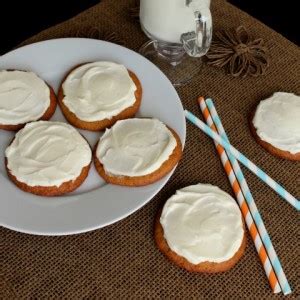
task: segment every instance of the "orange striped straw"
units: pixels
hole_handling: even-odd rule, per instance
[[[249,210],[248,204],[245,199],[239,183],[237,179],[230,161],[225,150],[221,145],[216,142],[214,142],[218,153],[221,159],[224,168],[236,197],[246,224],[256,248],[259,257],[264,268],[266,274],[268,278],[269,283],[274,293],[278,293],[282,291],[280,286],[272,265],[266,251],[265,247],[259,234],[257,227]],[[205,101],[203,97],[200,97],[198,100],[202,113],[207,124],[214,131],[218,133],[217,129],[213,121]]]

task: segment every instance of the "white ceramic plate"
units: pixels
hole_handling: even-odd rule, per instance
[[[4,165],[4,151],[15,134],[0,130],[0,222],[2,226],[22,232],[43,235],[64,235],[85,232],[106,226],[124,218],[143,206],[154,197],[167,182],[173,172],[154,184],[137,188],[129,188],[106,184],[99,176],[92,166],[88,177],[82,186],[71,194],[61,197],[50,198],[37,196],[20,191],[7,177]],[[143,91],[142,105],[138,115],[145,117],[156,117],[177,131],[184,145],[185,139],[185,122],[182,105],[177,93],[167,78],[157,67],[140,55],[126,48],[107,42],[89,39],[71,39],[59,39],[36,43],[18,49],[0,57],[0,69],[8,69],[31,70],[36,73],[53,87],[56,92],[65,73],[72,67],[80,63],[102,60],[114,61],[123,64],[137,75],[142,83]],[[101,133],[93,133],[85,131],[81,131],[93,148]],[[65,121],[65,120],[58,106],[56,112],[51,120]]]

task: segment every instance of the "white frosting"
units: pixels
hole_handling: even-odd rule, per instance
[[[148,175],[159,169],[164,162],[168,160],[169,157],[173,152],[177,144],[176,140],[171,131],[163,123],[156,119],[140,119],[136,118],[119,121],[110,129],[106,130],[105,134],[101,137],[97,148],[96,155],[98,159],[103,165],[106,173],[116,176],[128,176],[132,177]]]
[[[193,264],[198,264],[204,262],[214,262],[218,263],[226,261],[233,257],[240,247],[244,236],[244,232],[241,214],[238,206],[233,198],[228,194],[217,187],[207,184],[199,184],[180,189],[166,202],[161,215],[160,222],[163,228],[165,238],[171,250],[183,257]]]
[[[258,106],[253,120],[253,124],[259,137],[264,141],[268,142],[275,147],[281,150],[290,152],[292,154],[300,153],[300,96],[289,93],[282,92],[278,92],[269,98],[260,102]]]
[[[31,186],[59,186],[63,183],[71,180],[75,180],[80,174],[83,168],[90,164],[91,160],[91,149],[87,142],[79,133],[76,129],[66,123],[38,121],[29,123],[21,130],[17,133],[14,140],[5,152],[8,164],[8,168],[11,172],[19,181]]]
[[[35,74],[31,72],[19,71],[8,71],[4,70],[0,72],[0,124],[7,125],[15,125],[22,124],[40,119],[46,111],[50,105],[50,90],[46,83]]]
[[[64,97],[63,102],[68,108],[72,112],[81,120],[89,122],[97,121],[106,119],[110,119],[134,104],[136,100],[135,95],[136,87],[125,66],[111,62],[105,62],[95,62],[82,65],[71,72],[63,84]]]

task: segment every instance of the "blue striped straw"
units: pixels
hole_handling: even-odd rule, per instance
[[[247,203],[241,188],[241,185],[239,184],[232,166],[232,162],[228,167],[229,158],[227,153],[221,145],[214,141],[217,152],[219,155],[224,168],[237,199],[239,205],[246,224],[248,228],[250,235],[252,238],[259,257],[265,271],[271,287],[274,293],[278,293],[282,291],[275,273],[274,269],[268,256],[267,251],[263,243],[257,227],[253,218],[251,214],[249,206]],[[210,126],[216,133],[218,130],[214,123],[207,105],[203,97],[200,97],[198,101],[205,120],[208,126]]]
[[[300,207],[300,201],[295,198],[280,185],[277,183],[263,171],[259,168],[241,153],[229,143],[223,139],[208,126],[189,111],[185,110],[185,117],[192,123],[200,129],[206,134],[213,139],[223,146],[226,150],[230,151],[233,156],[252,172],[257,176],[265,183],[269,186],[284,199],[299,211]]]
[[[229,151],[226,151],[235,173],[249,208],[255,222],[257,226],[257,228],[272,264],[280,285],[283,293],[286,295],[291,293],[291,289],[279,260],[266,229],[260,214],[258,210],[250,190],[238,162],[232,155]],[[207,99],[206,103],[209,110],[214,123],[215,124],[220,135],[225,141],[229,143],[229,140],[227,136],[224,128],[220,119],[213,103],[212,99]]]

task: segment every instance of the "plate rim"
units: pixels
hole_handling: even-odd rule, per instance
[[[96,224],[93,226],[82,227],[80,230],[79,228],[72,230],[68,229],[67,231],[63,229],[59,231],[51,230],[47,231],[22,228],[18,225],[4,224],[0,219],[0,225],[11,230],[19,232],[33,235],[48,236],[63,236],[79,234],[88,232],[92,231],[109,226],[122,220],[133,214],[149,203],[161,190],[169,181],[174,172],[177,167],[177,164],[171,172],[166,175],[162,180],[166,181],[158,187],[154,188],[146,199],[134,207],[134,209],[128,209],[127,213],[123,213],[109,221]],[[131,49],[111,42],[101,40],[86,38],[54,38],[56,39],[51,39],[28,44],[8,52],[1,56],[0,57],[0,62],[7,57],[27,48],[35,47],[39,45],[50,43],[62,43],[72,41],[78,41],[82,42],[86,41],[90,42],[90,41],[104,45],[108,44],[112,47],[120,49],[119,51],[129,51],[132,55],[141,57],[145,61],[151,64],[165,79],[173,89],[177,96],[182,109],[182,115],[183,119],[182,126],[182,132],[180,136],[182,144],[182,149],[184,150],[186,139],[186,124],[183,112],[183,106],[179,96],[176,90],[171,83],[164,73],[155,65],[148,60],[140,54]],[[99,193],[99,189],[94,190],[76,196],[80,198],[89,195],[89,197],[92,197],[98,193]],[[28,195],[31,197],[39,197],[34,195]],[[54,197],[57,199],[58,197]]]

